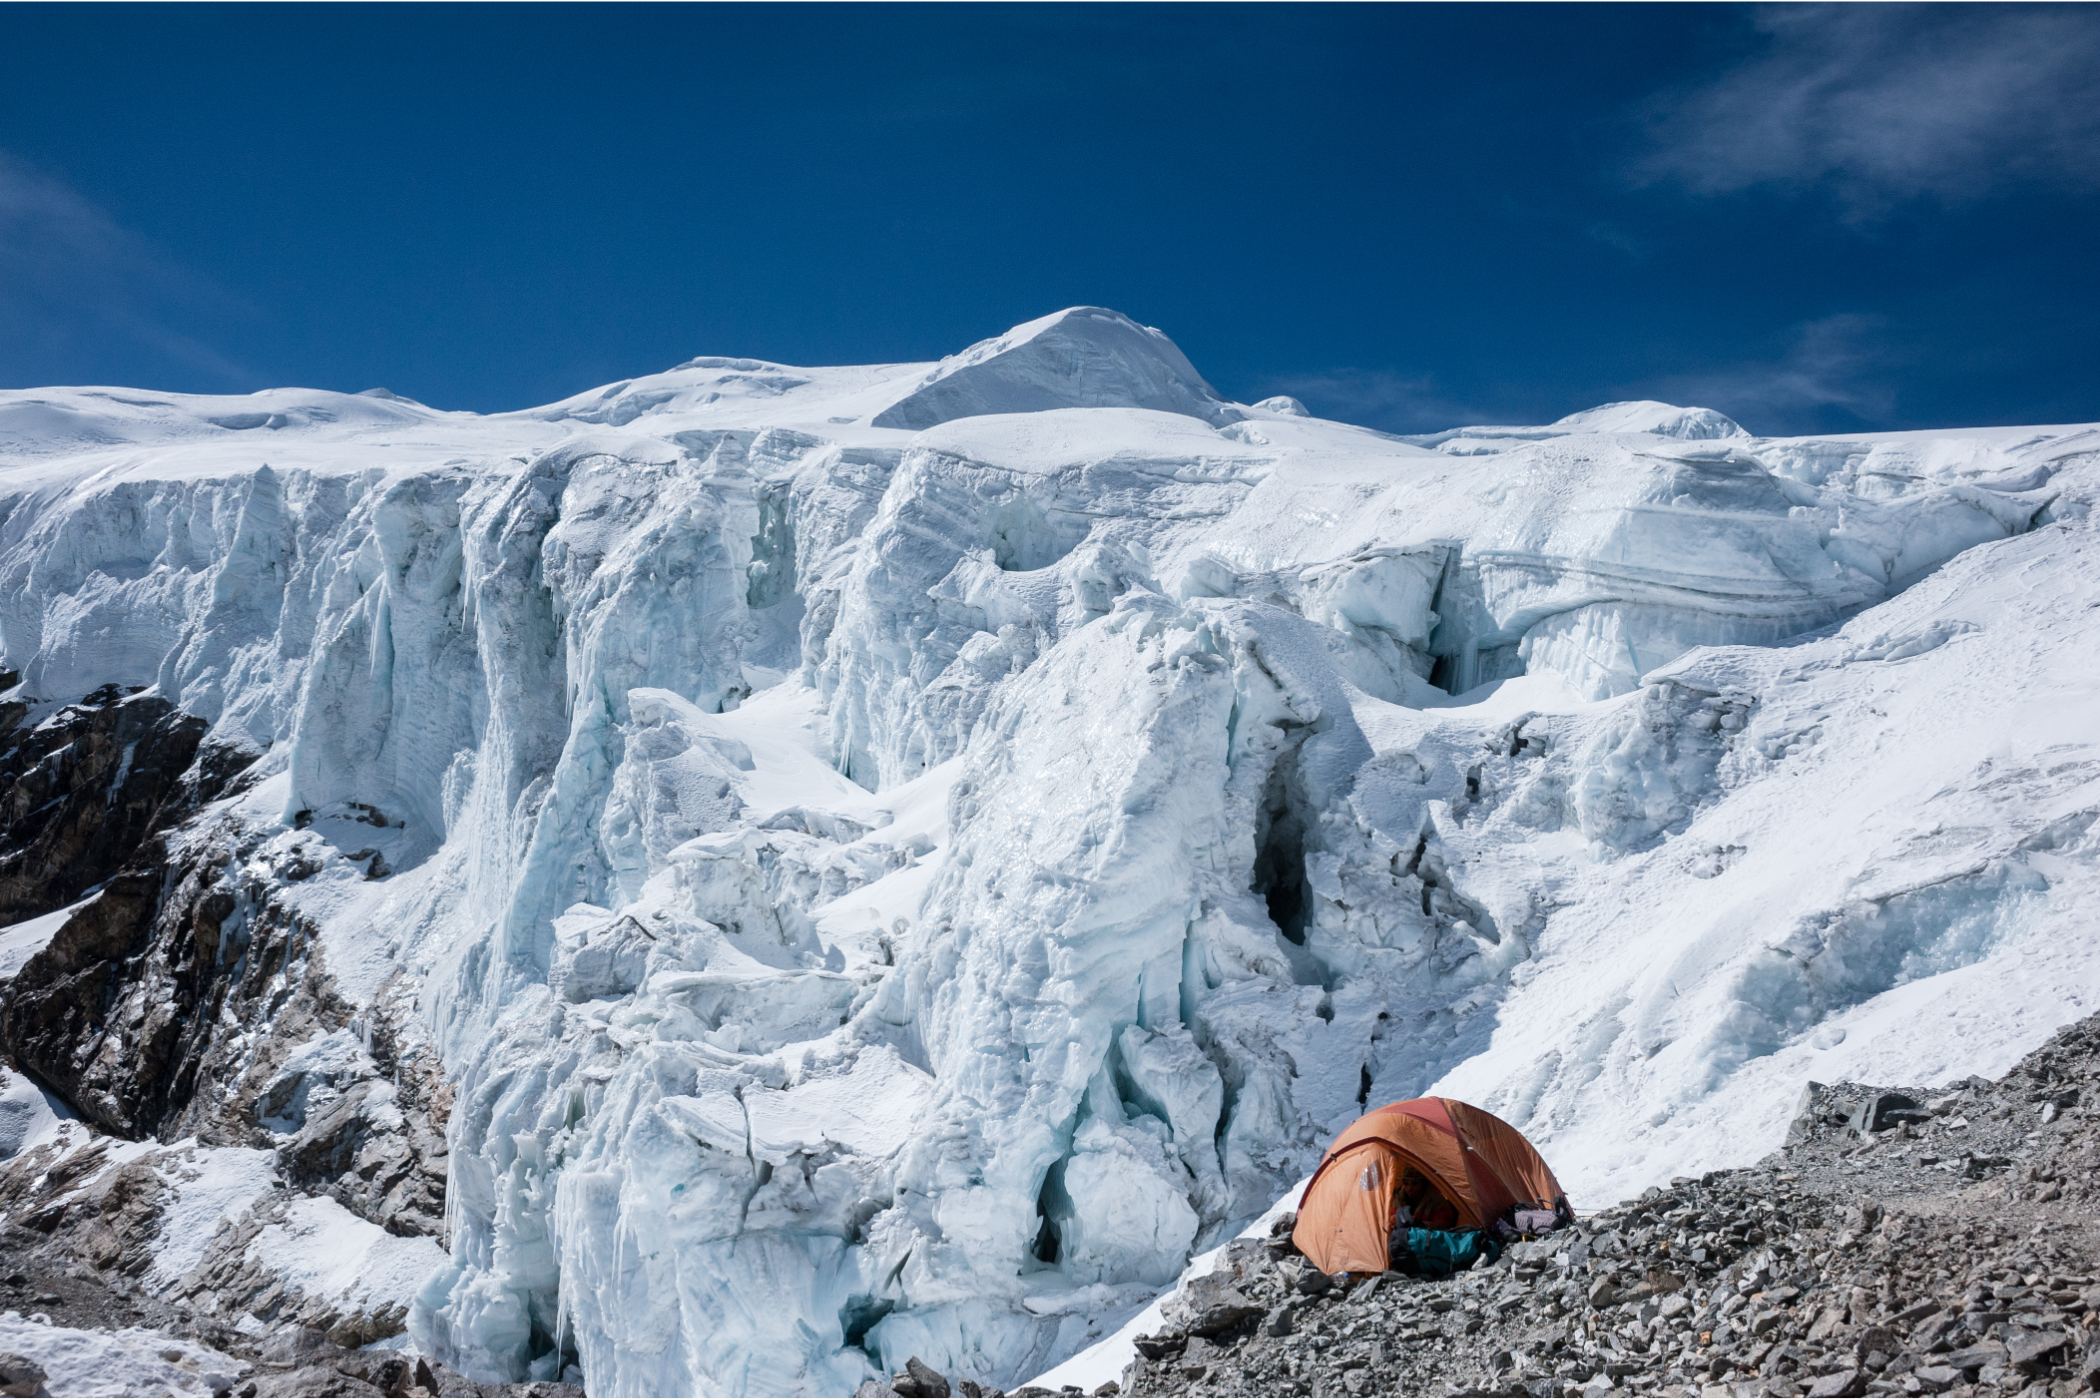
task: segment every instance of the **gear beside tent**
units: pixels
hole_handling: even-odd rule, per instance
[[[1382,1272],[1391,1266],[1389,1239],[1401,1206],[1438,1228],[1495,1232],[1497,1221],[1514,1233],[1537,1233],[1572,1219],[1566,1198],[1550,1168],[1522,1133],[1488,1112],[1452,1098],[1419,1098],[1391,1104],[1364,1115],[1336,1138],[1308,1184],[1299,1206],[1292,1242],[1324,1273]]]

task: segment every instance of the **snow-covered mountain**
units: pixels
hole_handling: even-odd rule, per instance
[[[142,689],[64,721],[101,735],[128,705],[209,722],[178,825],[68,914],[0,929],[0,1043],[64,1103],[12,1081],[0,1151],[114,1133],[196,1139],[190,1233],[285,1189],[269,1228],[361,1241],[332,1280],[384,1275],[367,1329],[489,1378],[583,1372],[594,1394],[846,1393],[909,1356],[1011,1386],[1116,1327],[1205,1250],[1272,1205],[1362,1107],[1436,1088],[1486,1106],[1527,1131],[1581,1203],[1760,1154],[1779,1137],[1804,1078],[1914,1083],[2001,1070],[2099,997],[2100,806],[2100,430],[2090,425],[1761,440],[1713,410],[1615,403],[1541,427],[1473,427],[1409,440],[1219,396],[1161,332],[1076,307],[930,364],[816,370],[713,357],[512,415],[445,413],[391,395],[279,390],[235,399],[78,388],[0,393],[0,641],[23,734],[101,686]],[[272,1275],[242,1235],[252,1292],[213,1284],[213,1305],[241,1318]],[[205,1268],[155,1227],[165,1277]]]

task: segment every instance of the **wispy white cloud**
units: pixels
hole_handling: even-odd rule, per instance
[[[0,150],[0,323],[8,326],[7,345],[0,353],[0,379],[17,384],[45,383],[80,366],[104,363],[159,363],[169,371],[202,378],[214,387],[243,384],[252,376],[202,338],[180,327],[231,308],[233,298],[165,257],[148,239],[123,227],[73,189],[6,152]]]
[[[1782,433],[1821,411],[1838,410],[1867,421],[1886,420],[1895,410],[1895,396],[1882,374],[1889,360],[1887,323],[1878,316],[1844,313],[1798,325],[1789,348],[1779,357],[1706,372],[1681,374],[1627,389],[1626,397],[1659,398],[1674,403],[1712,407],[1728,414],[1753,432]]]
[[[1318,416],[1399,432],[1434,431],[1481,420],[1477,413],[1440,390],[1432,376],[1346,368],[1320,372],[1286,376],[1269,381],[1257,397],[1284,393],[1300,399]]]
[[[1618,225],[1608,221],[1596,221],[1586,226],[1585,235],[1592,240],[1614,249],[1629,259],[1636,261],[1644,260],[1651,251],[1645,242],[1637,238]]]
[[[1951,203],[1976,198],[2021,181],[2100,185],[2100,10],[2090,6],[1919,6],[1874,4],[1775,7],[1759,12],[1760,52],[1716,78],[1662,93],[1639,110],[1652,140],[1632,171],[1640,182],[1673,182],[1699,193],[1716,194],[1766,187],[1797,192],[1824,186],[1834,191],[1855,218],[1872,218],[1899,202],[1923,196]]]
[[[1615,385],[1599,382],[1567,403],[1549,408],[1470,402],[1442,392],[1433,376],[1350,369],[1283,377],[1269,382],[1262,393],[1291,393],[1318,415],[1401,433],[1433,432],[1471,424],[1547,423],[1570,410],[1608,402],[1649,399],[1719,409],[1753,432],[1772,434],[1811,430],[1856,421],[1888,421],[1897,410],[1892,384],[1900,357],[1890,351],[1891,331],[1884,317],[1844,312],[1795,325],[1787,334],[1784,348],[1775,355]]]

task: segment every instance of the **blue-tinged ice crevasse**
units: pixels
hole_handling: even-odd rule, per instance
[[[2006,959],[2072,957],[2052,935],[2093,872],[2081,709],[2050,709],[2053,754],[1981,751],[1971,737],[2019,693],[2058,694],[2089,622],[2075,602],[2095,446],[2075,428],[1770,443],[1705,410],[1621,404],[1538,429],[1469,429],[1408,443],[1280,410],[1226,404],[1134,322],[1078,308],[930,366],[818,371],[709,359],[526,414],[484,419],[326,395],[274,399],[259,428],[223,407],[119,409],[72,390],[102,445],[23,457],[0,488],[0,647],[34,696],[148,683],[266,756],[267,819],[398,822],[404,855],[361,905],[314,910],[332,960],[405,969],[455,1082],[447,1267],[421,1294],[416,1342],[480,1375],[550,1377],[577,1363],[596,1393],[843,1393],[915,1353],[945,1371],[1011,1386],[1093,1338],[1290,1184],[1363,1106],[1442,1085],[1511,1117],[1585,1190],[1617,1189],[1760,1130],[1835,1020],[1860,1075],[1907,1051],[1872,1028],[1906,998],[1985,1003]],[[2039,994],[1950,1044],[1987,1059],[2058,1005]],[[1632,1138],[1597,1136],[1602,1101],[1637,1107]],[[2064,595],[2043,608],[2021,571]]]

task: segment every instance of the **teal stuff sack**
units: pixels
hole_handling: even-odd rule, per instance
[[[1448,1231],[1406,1227],[1393,1230],[1389,1238],[1389,1269],[1432,1278],[1443,1278],[1470,1267],[1485,1252],[1490,1263],[1499,1258],[1501,1244],[1486,1232],[1476,1229]]]

